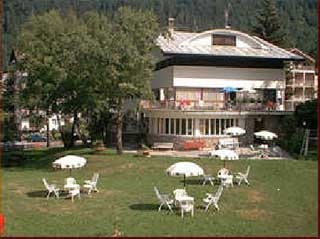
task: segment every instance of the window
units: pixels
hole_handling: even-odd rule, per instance
[[[236,46],[236,36],[228,35],[217,34],[213,34],[212,37],[212,45],[219,45],[232,46]]]
[[[180,119],[176,119],[176,133],[174,134],[179,135],[180,133]]]
[[[186,119],[182,119],[181,122],[181,133],[182,135],[186,135]]]
[[[205,134],[205,120],[204,119],[200,119],[199,122],[199,126],[200,134],[203,135]]]
[[[216,133],[215,123],[215,119],[211,119],[210,121],[211,133],[210,131],[211,135],[215,135]]]
[[[170,119],[171,122],[169,123],[171,123],[170,134],[174,134],[175,133],[174,128],[175,130],[174,123],[175,120],[174,119]]]
[[[165,134],[169,134],[169,126],[170,128],[169,124],[169,120],[167,117],[165,120]]]
[[[199,100],[201,94],[201,90],[200,89],[184,88],[179,88],[177,89],[176,90],[176,100],[186,99],[188,100],[195,101]]]
[[[193,120],[192,119],[188,119],[187,124],[187,135],[193,135]]]
[[[159,119],[159,123],[160,127],[159,125],[160,129],[160,132],[158,133],[163,134],[164,133],[163,126],[164,122],[163,124],[164,121],[163,118],[161,118]]]
[[[205,135],[209,135],[210,128],[208,127],[210,127],[209,123],[209,119],[205,119]]]
[[[219,135],[220,133],[219,129],[220,125],[219,126],[220,120],[218,119],[214,120],[216,121],[216,135]]]
[[[225,129],[225,123],[223,119],[221,119],[221,132],[220,130],[219,134],[223,134],[223,132]]]

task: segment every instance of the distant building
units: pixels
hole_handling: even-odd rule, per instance
[[[158,60],[151,85],[156,97],[156,102],[143,102],[144,111],[148,124],[148,142],[174,142],[177,149],[183,148],[184,141],[196,140],[200,139],[205,141],[210,148],[219,138],[226,137],[223,130],[232,126],[238,126],[247,130],[246,142],[251,142],[255,131],[265,129],[276,132],[279,125],[279,118],[292,113],[292,109],[285,109],[285,87],[286,79],[284,66],[285,62],[298,61],[303,59],[303,57],[276,46],[262,39],[230,28],[209,30],[199,33],[176,31],[173,26],[173,19],[170,19],[168,33],[158,37],[157,42],[160,50],[156,53]]]
[[[287,50],[291,52],[302,57],[303,57],[304,61],[294,62],[290,62],[290,70],[287,76],[286,82],[285,101],[285,108],[288,110],[294,110],[296,106],[306,101],[316,99],[317,97],[318,82],[318,78],[316,68],[316,63],[314,59],[310,56],[304,53],[300,50],[296,48]]]
[[[21,108],[19,105],[14,105],[14,119],[17,126],[18,131],[20,136],[22,132],[34,132],[43,131],[46,129],[46,125],[42,128],[38,128],[30,122],[30,118],[32,114],[45,115],[45,112],[39,110],[38,113],[33,112],[28,109]],[[16,70],[16,71],[12,73],[14,78],[13,82],[16,93],[20,91],[23,86],[24,81],[28,78],[28,73]],[[22,54],[13,49],[9,59],[9,66],[13,66],[22,58]],[[59,130],[59,128],[56,115],[49,118],[49,127],[50,131],[55,130]],[[4,72],[2,76],[1,80],[2,86],[8,80],[10,76],[10,72]],[[62,117],[60,121],[62,127],[66,123]],[[5,90],[4,88],[1,89]]]

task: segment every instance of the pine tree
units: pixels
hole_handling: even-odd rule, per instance
[[[274,0],[263,0],[261,4],[261,7],[256,17],[256,23],[253,28],[253,33],[265,40],[279,46],[283,46],[285,44],[285,40],[286,36],[281,26],[280,20],[278,16],[277,11]]]

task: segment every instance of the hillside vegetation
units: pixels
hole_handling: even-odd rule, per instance
[[[252,0],[234,0],[230,1],[220,0],[118,0],[32,0],[28,1],[22,0],[4,0],[4,17],[3,21],[4,37],[4,62],[6,67],[8,57],[12,48],[15,44],[16,36],[22,23],[26,21],[30,15],[35,14],[42,13],[51,9],[58,9],[66,12],[72,9],[81,15],[85,12],[91,10],[95,10],[112,16],[120,6],[126,5],[135,8],[152,10],[158,17],[161,27],[166,26],[168,17],[176,17],[176,29],[199,31],[212,28],[224,27],[224,11],[227,7],[228,1],[230,4],[230,24],[232,28],[246,32],[251,32],[255,21],[255,17],[262,1]],[[317,0],[276,0],[278,12],[282,25],[284,31],[289,35],[285,45],[287,47],[297,47],[316,58],[317,51]]]

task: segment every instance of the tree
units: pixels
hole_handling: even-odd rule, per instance
[[[67,127],[64,128],[59,125],[60,132],[65,146],[70,147],[74,145],[74,136],[75,128],[78,122],[78,114],[83,111],[90,100],[90,91],[91,87],[89,66],[90,57],[89,55],[92,42],[87,33],[87,27],[73,12],[69,12],[65,17],[56,11],[51,11],[40,16],[32,16],[28,22],[23,26],[19,38],[19,49],[23,54],[23,58],[20,64],[21,70],[28,72],[28,77],[25,87],[22,92],[22,98],[25,106],[31,109],[37,109],[46,112],[47,126],[47,146],[49,146],[49,130],[48,119],[52,114],[56,114],[58,118],[58,122],[60,125],[60,113],[73,118],[70,132],[67,132]]]
[[[285,41],[284,41],[286,36],[281,26],[274,0],[263,0],[261,3],[260,9],[256,17],[256,22],[253,28],[253,33],[269,42],[270,42],[276,45],[280,46],[284,45]]]
[[[2,87],[1,86],[2,90],[3,120],[3,136],[2,140],[7,141],[13,141],[18,140],[18,134],[17,136],[18,128],[16,122],[15,112],[17,104],[17,97],[15,77],[14,72],[14,68],[11,66],[9,69],[8,77],[4,81]]]
[[[313,100],[311,101],[307,101],[304,103],[297,106],[295,112],[295,118],[297,122],[297,125],[305,127],[309,129],[317,129],[318,125],[317,113],[318,107],[318,102],[317,100]]]
[[[150,80],[152,76],[152,72],[154,65],[152,51],[155,47],[154,40],[157,35],[158,26],[154,15],[150,12],[135,11],[127,7],[123,7],[118,10],[111,38],[111,46],[109,54],[109,63],[106,67],[108,68],[108,79],[106,83],[108,87],[106,93],[108,97],[108,103],[114,115],[114,119],[117,131],[117,151],[119,155],[123,152],[122,142],[122,135],[123,119],[125,112],[125,104],[127,100],[150,97],[151,95]]]

